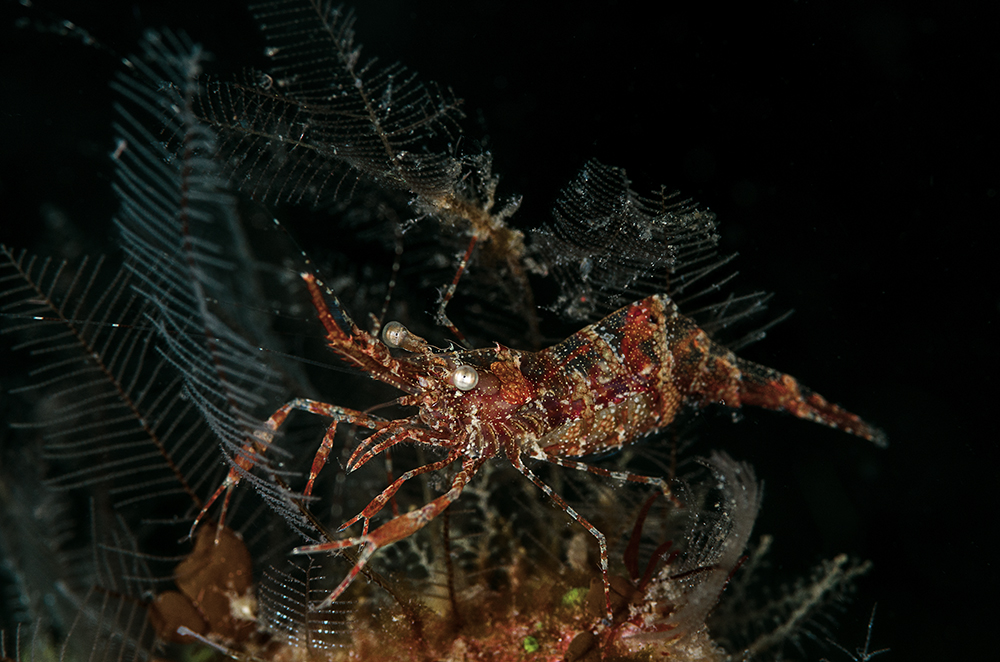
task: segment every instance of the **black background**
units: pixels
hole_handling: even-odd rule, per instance
[[[996,18],[983,15],[976,3],[772,2],[733,7],[714,3],[664,3],[656,9],[582,2],[522,3],[474,2],[421,4],[386,1],[358,5],[358,40],[387,63],[397,60],[466,98],[467,133],[488,138],[504,195],[525,195],[515,223],[528,228],[545,219],[559,190],[590,157],[627,168],[636,189],[676,188],[719,214],[725,252],[738,251],[742,285],[777,292],[772,309],[796,313],[743,355],[787,372],[887,430],[891,447],[883,452],[852,438],[767,412],[747,411],[735,426],[722,414],[708,416],[698,451],[719,447],[753,463],[767,487],[757,532],[775,534],[774,561],[778,571],[799,575],[820,559],[844,552],[875,561],[855,600],[838,618],[837,641],[850,649],[862,643],[871,606],[879,603],[872,646],[892,648],[885,660],[981,659],[992,649],[998,585],[991,532],[998,523],[995,404],[1000,304],[996,250],[1000,184],[997,135],[999,58]],[[145,27],[183,28],[215,55],[215,71],[223,76],[264,62],[262,40],[239,2],[161,2],[41,3],[42,11],[26,12],[10,1],[3,5],[0,69],[0,242],[44,252],[75,255],[109,250],[114,200],[110,193],[111,97],[107,85],[118,63],[109,52],[130,53]],[[13,27],[18,15],[52,25],[46,11],[84,27],[107,48],[86,48],[77,40]],[[334,228],[315,227],[308,242],[330,241]],[[841,651],[830,650],[829,660],[848,659]]]

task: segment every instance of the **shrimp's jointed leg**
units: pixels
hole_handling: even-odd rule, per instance
[[[601,532],[582,516],[551,488],[530,470],[523,462],[518,451],[514,448],[508,450],[507,456],[515,468],[532,482],[567,513],[570,517],[582,525],[598,541],[600,549],[600,567],[602,575],[606,606],[609,622],[613,619],[613,609],[611,603],[611,591],[609,574],[608,570],[609,566],[606,537]]]
[[[287,403],[274,412],[231,459],[232,466],[225,480],[206,502],[192,524],[189,534],[192,538],[197,527],[207,514],[210,507],[225,493],[217,527],[219,532],[223,527],[232,492],[242,479],[257,464],[257,458],[268,450],[278,429],[285,421],[292,410],[298,409],[333,419],[324,436],[323,441],[314,458],[304,495],[309,497],[317,475],[324,465],[331,449],[338,422],[342,421],[377,430],[386,427],[391,423],[362,412],[303,398],[297,398]]]
[[[359,520],[364,519],[363,537],[368,535],[368,527],[370,519],[382,509],[388,500],[392,498],[405,482],[419,475],[440,469],[455,462],[461,455],[459,451],[452,451],[447,457],[440,461],[421,466],[406,472],[393,482],[367,505],[362,512],[353,517],[338,528],[338,532],[347,529]]]
[[[663,478],[632,473],[623,471],[611,470],[595,466],[576,460],[548,454],[534,458],[553,464],[625,482],[636,482],[654,486],[660,489],[663,495],[674,500],[671,489]]]
[[[471,346],[464,336],[457,328],[447,315],[445,309],[453,297],[457,289],[458,284],[471,258],[477,242],[477,237],[474,233],[471,239],[464,254],[460,259],[458,268],[451,284],[446,287],[442,293],[439,303],[439,307],[435,319],[438,324],[448,329],[460,342],[466,349],[471,349]]]
[[[462,469],[456,474],[449,491],[420,508],[393,519],[367,535],[314,545],[299,547],[292,551],[297,554],[308,554],[339,549],[359,545],[363,546],[356,564],[340,584],[316,609],[321,610],[331,605],[350,585],[376,550],[394,543],[415,533],[439,515],[453,502],[458,499],[464,488],[485,462],[484,458],[467,458],[463,460]]]

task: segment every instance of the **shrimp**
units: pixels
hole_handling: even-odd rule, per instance
[[[303,410],[333,419],[314,458],[304,495],[308,495],[329,454],[339,422],[362,426],[373,431],[352,453],[346,468],[352,472],[398,443],[413,442],[444,448],[446,457],[403,473],[338,531],[363,520],[362,535],[296,548],[293,553],[308,554],[361,546],[355,566],[318,608],[328,607],[351,584],[375,551],[416,533],[452,504],[488,459],[502,456],[598,540],[607,610],[612,614],[606,537],[549,487],[525,464],[525,459],[538,460],[619,480],[650,484],[669,497],[670,489],[665,479],[594,467],[580,459],[617,450],[669,425],[684,406],[718,403],[735,409],[747,404],[786,412],[885,445],[885,433],[799,384],[793,377],[742,359],[710,338],[693,320],[681,314],[667,295],[654,295],[626,306],[551,347],[537,352],[516,350],[497,344],[491,348],[440,352],[396,321],[386,324],[379,337],[361,329],[338,307],[336,320],[326,300],[334,295],[308,272],[303,277],[332,351],[370,376],[405,392],[395,403],[418,410],[408,418],[388,420],[367,413],[312,400],[294,399],[276,411],[233,462],[235,466],[196,519],[193,529],[223,491],[227,495],[253,465],[254,455],[264,452],[291,410]],[[369,532],[369,522],[410,478],[457,463],[462,462],[447,491],[422,507],[396,517]]]

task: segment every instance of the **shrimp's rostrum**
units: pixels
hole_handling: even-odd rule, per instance
[[[362,536],[297,548],[297,553],[314,553],[359,545],[363,547],[356,565],[323,605],[338,598],[376,550],[417,532],[453,502],[487,459],[501,455],[598,539],[607,608],[611,613],[607,546],[603,535],[531,471],[522,460],[526,457],[622,480],[651,484],[669,495],[669,487],[663,479],[593,467],[578,458],[619,449],[671,423],[684,405],[721,404],[730,407],[753,405],[786,412],[883,444],[883,432],[799,384],[793,377],[740,358],[711,339],[693,320],[679,313],[671,299],[659,294],[630,304],[553,346],[537,352],[515,350],[498,344],[492,348],[444,352],[432,349],[427,342],[395,321],[385,326],[381,339],[359,328],[340,310],[341,324],[333,318],[321,286],[311,274],[302,274],[333,351],[375,379],[392,385],[406,393],[396,403],[417,408],[416,415],[390,421],[363,412],[307,400],[295,400],[283,406],[267,422],[266,429],[234,460],[242,470],[233,469],[197,519],[202,518],[213,501],[239,483],[242,472],[252,468],[254,454],[265,451],[274,433],[292,409],[304,409],[333,419],[312,466],[306,494],[326,460],[338,422],[360,425],[375,431],[354,450],[346,468],[352,471],[399,442],[420,442],[448,450],[445,459],[405,472],[340,529],[364,519]],[[449,491],[419,509],[393,519],[369,533],[368,522],[410,478],[462,460]]]

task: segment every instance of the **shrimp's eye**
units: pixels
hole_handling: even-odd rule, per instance
[[[391,321],[384,326],[382,330],[382,338],[384,343],[390,347],[395,348],[401,347],[407,340],[410,334],[408,330],[400,323],[395,321]]]
[[[469,391],[476,387],[479,381],[479,375],[474,367],[467,365],[463,365],[455,369],[451,376],[451,382],[457,388],[462,391]]]

